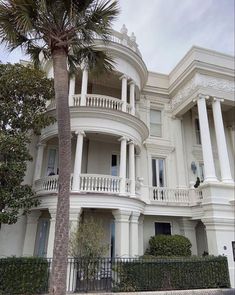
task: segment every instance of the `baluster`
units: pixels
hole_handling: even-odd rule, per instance
[[[97,177],[97,190],[99,193],[100,189],[100,177]]]

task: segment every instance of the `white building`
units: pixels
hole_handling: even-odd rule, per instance
[[[109,48],[115,60],[115,73],[93,79],[86,68],[81,69],[81,74],[70,80],[69,102],[71,114],[72,146],[72,159],[70,208],[70,221],[74,227],[80,214],[90,214],[103,221],[110,247],[109,256],[134,256],[141,255],[145,252],[150,237],[159,233],[182,234],[189,238],[192,244],[192,253],[198,255],[208,252],[214,255],[224,255],[228,257],[231,279],[234,287],[234,259],[231,241],[235,241],[234,232],[234,157],[235,148],[234,93],[234,57],[194,46],[168,75],[148,71],[139,51],[133,34],[129,37],[124,26],[120,32],[114,32]],[[41,136],[33,139],[31,150],[34,161],[28,165],[25,182],[32,185],[41,201],[41,205],[29,215],[21,218],[17,224],[8,226],[3,224],[0,231],[0,256],[38,255],[52,257],[56,214],[58,175],[48,175],[57,172],[58,154],[57,124],[53,124],[42,130]],[[43,65],[49,77],[53,76],[51,63],[47,62]],[[55,113],[55,101],[51,101],[48,107],[48,112]],[[198,189],[193,189],[197,176],[203,181]],[[97,44],[102,47],[102,43],[97,39]]]

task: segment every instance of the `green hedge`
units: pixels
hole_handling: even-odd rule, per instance
[[[221,288],[229,288],[230,286],[227,258],[222,256],[216,257],[209,256],[205,258],[193,257],[181,259],[181,258],[150,259],[138,260],[131,262],[120,262],[116,264],[115,269],[118,273],[118,279],[114,289],[114,291],[120,292],[137,291],[173,290],[186,289]]]
[[[191,245],[192,247],[190,240],[184,236],[180,235],[155,235],[157,236],[152,236],[149,241],[149,247],[145,254],[147,254],[155,256],[190,256],[191,254]]]
[[[27,257],[21,258],[12,257],[8,258],[4,258],[0,259],[0,293],[5,295],[10,294],[39,294],[47,291],[48,287],[48,273],[49,267],[48,262],[46,259],[35,257]]]

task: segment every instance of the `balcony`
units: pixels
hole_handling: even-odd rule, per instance
[[[173,189],[171,188],[149,187],[149,194],[152,205],[163,204],[181,206],[179,205],[188,206],[192,206],[201,203],[202,199],[202,192],[197,189],[181,189],[177,188]],[[105,175],[97,174],[80,174],[80,182],[79,191],[73,191],[73,176],[71,173],[71,192],[86,193],[90,193],[110,195],[121,195],[121,178],[116,176]],[[34,189],[37,195],[43,195],[57,193],[58,191],[58,175],[54,175],[39,179],[35,181]],[[125,193],[126,196],[130,196],[130,187],[131,181],[126,178]],[[136,182],[136,194],[137,196],[141,195],[141,184],[138,182]]]
[[[134,111],[132,106],[128,103],[125,104],[123,101],[117,98],[109,96],[96,94],[87,94],[86,97],[84,107],[98,108],[102,109],[106,109],[118,111],[124,111],[124,104],[125,106],[125,111],[126,113],[134,115]],[[69,107],[81,107],[81,95],[77,94],[78,95],[72,95],[70,99],[69,100]],[[56,108],[56,101],[54,100],[49,103],[47,110],[52,110]]]
[[[183,189],[179,188],[175,189],[164,187],[149,187],[149,192],[152,204],[163,203],[167,204],[171,203],[186,205],[193,205],[197,204],[201,202],[203,197],[202,195],[202,191],[198,189],[191,189],[193,188],[187,189],[189,188]]]

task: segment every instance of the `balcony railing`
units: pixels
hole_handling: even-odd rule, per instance
[[[163,187],[150,187],[150,197],[152,202],[156,202],[163,203],[163,202],[170,203],[174,203],[191,204],[196,203],[201,201],[202,197],[202,192],[199,190],[191,189],[185,188],[187,189],[183,189],[177,188],[179,189],[174,189]]]
[[[120,192],[120,181],[121,181],[120,177],[111,176],[94,174],[81,174],[80,179],[80,191],[83,192],[88,192],[107,193],[111,193],[115,194]]]
[[[87,94],[86,97],[86,101],[85,105],[86,107],[90,107],[97,108],[114,110],[118,111],[122,111],[123,107],[123,101],[117,98],[112,97],[103,95],[95,94]],[[69,106],[72,107],[80,107],[81,105],[81,94],[77,94],[70,97],[69,102]],[[52,100],[49,104],[47,108],[48,110],[55,109],[56,107],[56,101]],[[131,114],[132,110],[132,108],[130,104],[126,103],[126,112],[130,114]]]

